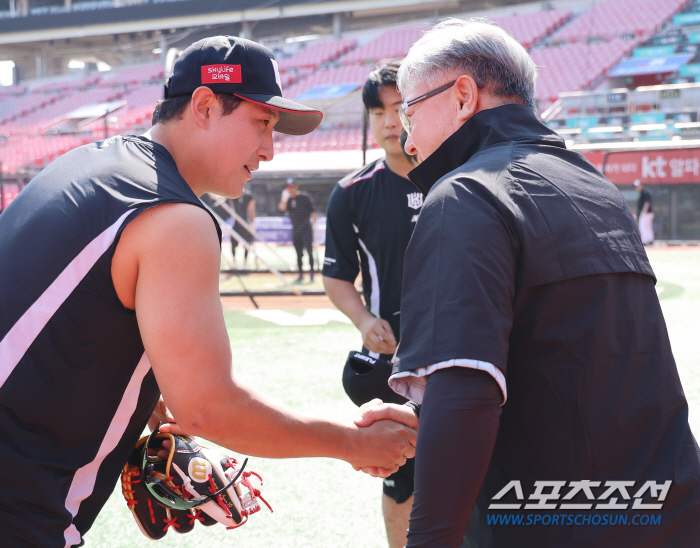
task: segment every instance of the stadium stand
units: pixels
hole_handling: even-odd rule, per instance
[[[538,66],[538,81],[536,95],[540,111],[544,110],[555,101],[560,93],[567,91],[574,91],[586,88],[592,84],[627,53],[633,49],[636,40],[628,40],[614,39],[609,42],[587,43],[574,42],[555,47],[543,47],[532,50],[530,54]]]
[[[385,32],[346,55],[342,57],[339,61],[345,64],[356,63],[366,63],[370,62],[375,63],[385,59],[405,56],[412,44],[420,37],[422,32],[428,28],[427,24],[405,28],[392,29]]]
[[[122,97],[127,103],[125,107],[109,114],[109,134],[126,134],[140,129],[144,130],[151,127],[151,119],[156,102],[162,98],[163,91],[161,85],[139,85],[130,89],[130,91]],[[104,120],[98,120],[85,126],[86,130],[92,131],[93,137],[99,140],[104,134]]]
[[[23,168],[41,168],[69,150],[90,142],[87,137],[69,135],[41,136],[24,136],[7,140],[2,147],[2,174],[14,173]]]
[[[587,40],[593,38],[615,38],[630,34],[636,34],[640,36],[647,36],[655,30],[681,8],[687,0],[608,0],[597,4],[574,20],[552,36],[551,41],[562,41]]]
[[[635,45],[622,60],[605,71],[605,81],[593,91],[561,93],[551,107],[542,113],[549,126],[566,135],[575,143],[581,144],[620,141],[667,141],[700,138],[700,124],[698,118],[700,107],[700,85],[696,83],[696,75],[700,73],[700,56],[698,52],[700,41],[700,2],[694,0],[685,4],[680,12],[662,21],[658,30],[645,40],[633,40]],[[538,92],[542,92],[546,86],[539,85]]]
[[[87,89],[99,83],[101,79],[101,75],[92,75],[81,78],[61,79],[62,80],[48,82],[32,89],[32,93],[49,92],[65,92],[71,90]]]
[[[150,64],[131,67],[119,70],[103,79],[102,86],[138,85],[144,82],[151,82],[162,81],[164,77],[164,72],[163,65],[159,63],[157,64]]]
[[[13,86],[9,86],[5,88],[0,88],[0,100],[7,99],[11,97],[15,97],[24,94],[27,90],[27,86],[21,85],[22,86],[15,85]]]
[[[572,12],[567,10],[553,10],[551,11],[539,12],[517,15],[493,19],[493,20],[506,30],[524,46],[528,50],[538,43],[544,40],[568,21],[572,17]]]
[[[700,106],[700,84],[691,83],[659,86],[641,86],[634,90],[622,88],[562,94],[552,110],[543,114],[549,126],[577,142],[587,143],[636,140],[641,141],[651,140],[660,141],[686,139],[697,139],[700,134],[700,125],[698,121],[698,110]]]
[[[283,73],[292,69],[302,69],[307,68],[316,69],[320,66],[334,61],[356,47],[358,43],[357,38],[344,38],[336,40],[321,41],[308,46],[292,56],[278,61],[279,69]]]
[[[70,13],[72,11],[90,11],[95,10],[120,8],[126,5],[131,6],[142,4],[178,2],[183,0],[131,0],[127,3],[121,2],[117,0],[88,0],[84,1],[72,0],[70,8],[65,5],[53,5],[32,7],[25,16],[31,16]],[[0,18],[5,17],[13,17],[22,16],[21,12],[14,12],[9,10],[5,11],[0,11]]]
[[[561,93],[595,89],[605,81],[611,69],[627,56],[634,58],[657,46],[673,44],[675,50],[695,53],[700,40],[700,5],[696,0],[606,0],[581,13],[574,13],[574,9],[544,10],[494,18],[526,47],[539,67],[539,77],[536,95],[541,113],[557,101]],[[149,128],[153,108],[162,95],[163,67],[162,63],[147,63],[87,76],[66,77],[0,90],[0,134],[6,137],[0,146],[4,174],[12,169],[35,168],[85,140],[97,140],[108,134],[138,133]],[[285,97],[307,100],[314,94],[303,96],[313,90],[323,98],[353,97],[340,108],[334,103],[327,108],[327,116],[320,130],[305,137],[277,136],[275,144],[276,152],[355,150],[362,148],[359,94],[349,95],[362,85],[372,68],[383,59],[403,56],[428,26],[427,22],[386,29],[377,28],[337,39],[323,38],[310,43],[289,57],[278,56]],[[125,106],[81,127],[77,135],[42,135],[52,124],[78,107],[125,100]],[[700,57],[668,76],[667,81],[693,82],[700,75]],[[558,109],[556,116],[547,118],[556,125],[565,117],[575,118],[584,112],[572,107]],[[115,7],[112,2],[73,2],[73,10]],[[377,147],[370,135],[368,146]],[[608,109],[599,116],[611,114]]]
[[[292,98],[296,98],[308,91],[318,86],[343,85],[357,84],[358,86],[364,83],[368,75],[374,67],[367,65],[348,65],[350,66],[332,67],[312,72],[306,77],[288,88],[284,90],[285,96]]]
[[[45,94],[30,94],[14,98],[2,99],[0,106],[0,123],[4,124],[7,122],[16,120],[50,104],[55,103],[58,97],[58,94]]]
[[[121,98],[121,92],[110,89],[97,88],[83,91],[73,91],[57,99],[53,102],[19,117],[7,127],[0,126],[4,133],[17,134],[21,133],[28,134],[40,133],[58,119],[76,109],[83,106],[108,102]]]
[[[361,131],[357,128],[340,128],[342,129],[320,130],[305,136],[280,136],[275,143],[275,153],[293,152],[318,151],[362,150],[362,138]],[[371,134],[368,134],[368,148],[379,148]]]

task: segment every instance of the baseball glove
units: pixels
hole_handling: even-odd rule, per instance
[[[247,459],[241,465],[236,459],[219,454],[198,444],[193,438],[162,433],[157,428],[148,436],[144,436],[138,441],[121,473],[122,493],[141,531],[150,539],[157,540],[163,538],[171,527],[179,533],[191,532],[197,520],[206,526],[221,523],[231,530],[247,523],[248,516],[260,510],[259,498],[273,511],[250,480],[251,476],[258,477],[262,486],[262,478],[254,472],[244,471]],[[170,451],[166,460],[152,455],[163,449]],[[161,443],[165,440],[171,440],[170,449],[165,449]]]

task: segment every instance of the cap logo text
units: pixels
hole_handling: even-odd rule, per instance
[[[278,65],[275,59],[270,59],[273,66],[274,71],[275,75],[275,80],[277,84],[280,89],[281,92],[282,89],[281,80],[279,72]]]
[[[241,65],[230,65],[220,64],[218,65],[209,65],[201,67],[201,84],[227,83],[242,83]]]

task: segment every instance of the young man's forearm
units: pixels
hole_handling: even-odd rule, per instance
[[[352,283],[344,280],[324,276],[323,279],[325,291],[332,303],[346,316],[352,321],[355,326],[359,329],[363,320],[373,316],[366,308],[363,302],[360,294]]]
[[[196,435],[243,454],[268,458],[322,457],[341,459],[356,467],[377,466],[394,471],[397,467],[396,457],[403,454],[407,457],[412,456],[416,433],[412,429],[391,421],[380,421],[368,427],[358,427],[349,421],[345,423],[301,414],[267,399],[250,388],[237,382],[221,383],[210,395],[210,399],[203,399],[201,395],[193,400],[206,403],[188,406],[179,413],[175,410],[174,415],[181,429],[192,435]]]

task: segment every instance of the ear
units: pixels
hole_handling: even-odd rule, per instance
[[[208,129],[211,123],[213,112],[216,107],[217,101],[216,95],[207,86],[201,86],[194,91],[190,102],[189,109],[195,123],[203,129]]]
[[[459,103],[456,115],[456,122],[461,125],[474,115],[477,111],[480,90],[477,86],[475,80],[471,77],[467,75],[462,75],[456,81],[454,87],[454,92]]]

